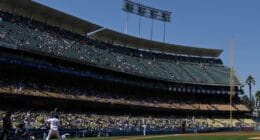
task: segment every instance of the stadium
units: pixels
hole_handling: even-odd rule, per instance
[[[223,50],[178,45],[144,39],[114,31],[30,0],[0,0],[0,119],[4,118],[8,110],[12,113],[11,119],[14,130],[22,121],[31,135],[40,140],[48,134],[49,128],[46,119],[54,112],[58,115],[61,122],[60,131],[61,135],[68,134],[68,138],[91,139],[147,139],[194,139],[195,135],[202,139],[214,139],[218,136],[223,139],[230,139],[236,136],[239,140],[246,139],[259,135],[255,130],[257,124],[250,116],[250,110],[241,102],[240,95],[244,95],[243,83],[236,72],[230,67],[224,65],[220,57]],[[3,128],[3,121],[0,121],[0,128]]]

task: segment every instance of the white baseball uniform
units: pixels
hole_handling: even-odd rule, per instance
[[[59,127],[59,123],[60,123],[59,119],[55,118],[51,118],[46,121],[50,123],[50,129],[47,137],[46,140],[49,140],[51,136],[55,135],[53,136],[56,136],[59,140],[63,140],[62,139],[60,136],[58,128]]]

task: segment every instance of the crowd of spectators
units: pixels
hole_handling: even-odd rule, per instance
[[[195,127],[195,124],[192,123],[192,118],[183,119],[177,118],[173,116],[167,117],[136,116],[124,115],[119,116],[113,115],[81,113],[75,113],[57,112],[61,121],[61,128],[66,129],[81,129],[100,130],[104,130],[109,129],[113,130],[134,131],[139,131],[143,129],[143,125],[146,125],[148,130],[158,130],[156,131],[165,130],[171,130],[175,129],[180,128],[183,121],[185,121],[188,128]],[[48,129],[47,118],[51,116],[49,112],[47,112],[16,111],[12,113],[11,120],[13,123],[14,127],[20,123],[24,123],[27,129]],[[4,112],[0,110],[0,119],[4,118]],[[207,124],[202,124],[204,125],[200,127],[208,127]],[[1,124],[0,127],[1,129]]]
[[[57,112],[58,115],[61,122],[61,129],[86,129],[90,131],[142,131],[145,124],[146,129],[150,131],[169,131],[178,130],[182,128],[183,123],[185,124],[185,128],[199,128],[201,129],[205,128],[228,127],[228,119],[220,119],[220,120],[201,117],[197,118],[193,116],[189,117],[167,116],[142,116],[120,115],[115,115],[88,113],[77,113]],[[48,124],[46,120],[50,117],[50,113],[42,111],[41,112],[31,111],[16,111],[12,113],[11,120],[13,124],[13,128],[20,124],[24,122],[26,129],[48,129]],[[234,119],[234,126],[239,126],[250,127],[254,125],[252,120],[251,124],[244,122],[246,119],[242,120]],[[4,112],[0,110],[0,120],[4,117]],[[0,129],[3,122],[0,121]]]
[[[84,36],[64,30],[60,28],[48,25],[38,21],[32,20],[31,19],[1,11],[0,14],[1,18],[0,27],[0,40],[13,44],[18,45],[19,48],[44,53],[65,58],[73,59],[81,62],[117,70],[128,73],[165,80],[169,80],[193,83],[222,84],[229,84],[229,80],[227,78],[229,74],[229,68],[224,67],[220,59],[208,58],[203,58],[187,56],[179,56],[160,53],[155,53],[143,50],[139,50],[121,46],[117,46],[107,43],[88,38]],[[239,83],[237,78],[235,83]]]

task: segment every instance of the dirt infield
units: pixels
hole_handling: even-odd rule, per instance
[[[164,135],[150,136],[132,137],[124,138],[120,138],[116,140],[142,140],[154,138],[165,138],[170,137],[174,138],[175,137],[180,137],[184,136],[187,137],[191,136],[189,137],[200,136],[235,136],[233,137],[238,136],[253,136],[248,138],[250,140],[260,140],[260,132],[244,132],[240,131],[242,132],[224,132],[212,133],[208,133],[192,134],[182,134],[168,135]]]
[[[253,138],[249,138],[249,140],[260,140],[260,137],[251,137]]]
[[[242,131],[240,132],[227,132],[209,133],[191,134],[184,134],[166,135],[158,135],[140,136],[130,136],[122,137],[124,136],[116,137],[106,137],[80,138],[72,138],[67,140],[260,140],[260,131],[258,132],[246,132]]]
[[[241,131],[239,132],[223,132],[209,133],[194,134],[182,134],[184,135],[180,134],[183,136],[187,136],[192,135],[190,136],[199,135],[197,136],[202,135],[214,135],[219,136],[217,135],[224,136],[260,136],[260,132],[256,131],[249,132],[245,131]]]

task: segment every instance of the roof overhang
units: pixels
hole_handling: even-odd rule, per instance
[[[39,20],[48,24],[56,24],[54,25],[63,28],[61,27],[66,27],[70,30],[75,32],[79,31],[79,33],[84,34],[94,31],[102,27],[79,18],[65,13],[47,6],[41,4],[31,0],[0,0],[0,8],[3,9],[31,18],[37,18],[37,20]]]

